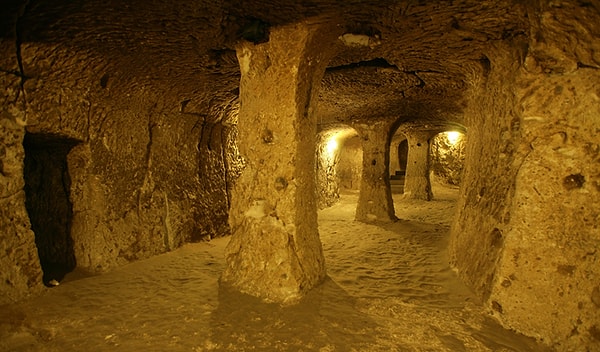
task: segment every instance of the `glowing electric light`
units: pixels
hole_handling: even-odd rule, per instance
[[[460,138],[460,132],[452,131],[451,132],[447,132],[446,135],[448,142],[452,145],[456,144]]]
[[[336,139],[335,138],[331,138],[327,143],[326,147],[327,153],[331,156],[333,156],[338,147],[338,143]]]

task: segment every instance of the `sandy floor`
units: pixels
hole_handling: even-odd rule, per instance
[[[220,289],[217,280],[224,266],[223,252],[228,239],[216,239],[209,243],[189,244],[174,252],[132,264],[105,275],[74,280],[73,275],[38,299],[8,307],[0,307],[0,351],[342,351],[544,351],[532,340],[503,329],[488,317],[473,295],[456,278],[447,264],[446,249],[448,232],[457,192],[454,188],[434,188],[438,200],[430,202],[402,200],[402,195],[394,195],[397,216],[402,219],[394,224],[368,225],[352,221],[357,193],[344,194],[340,203],[319,213],[320,232],[326,256],[329,278],[298,305],[282,308],[272,304],[263,304],[254,298]]]

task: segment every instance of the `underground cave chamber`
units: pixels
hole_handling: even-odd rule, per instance
[[[63,274],[74,267],[110,269],[171,250],[196,238],[231,232],[239,245],[228,250],[228,282],[264,298],[287,300],[287,288],[301,297],[319,282],[325,273],[317,232],[314,163],[315,136],[322,124],[355,123],[357,137],[338,143],[338,150],[355,146],[355,153],[343,151],[321,170],[336,174],[340,186],[363,194],[361,204],[384,205],[362,209],[357,220],[394,220],[385,181],[397,171],[405,171],[404,195],[428,201],[433,196],[429,185],[437,176],[461,187],[449,238],[450,260],[460,278],[480,297],[493,316],[505,326],[556,346],[581,346],[600,341],[598,255],[598,128],[598,6],[593,2],[498,2],[491,5],[449,1],[446,6],[410,1],[383,6],[361,2],[339,6],[329,2],[295,3],[292,9],[252,1],[240,6],[215,2],[140,3],[124,16],[106,16],[115,10],[96,0],[81,7],[58,3],[10,1],[2,31],[2,79],[6,88],[0,127],[0,188],[2,245],[0,290],[8,303],[38,292],[41,263],[45,282],[58,266]],[[397,146],[380,143],[398,117],[420,123],[457,122],[469,128],[464,167],[453,170],[436,166],[434,155],[448,164],[462,159],[437,148],[431,134],[407,136],[406,147],[419,149],[417,160]],[[81,155],[86,168],[72,168],[73,194],[68,195],[69,172],[65,159],[75,141],[58,137],[68,135],[86,142]],[[240,138],[213,138],[213,125],[230,127]],[[262,263],[277,263],[271,273],[247,272]],[[214,144],[196,143],[209,130]],[[23,133],[32,129],[56,134],[46,136]],[[419,174],[411,176],[410,164],[417,162]],[[399,155],[387,160],[386,148]],[[74,241],[68,235],[72,215]],[[245,35],[252,28],[263,36]],[[337,191],[327,186],[325,197]]]
[[[334,127],[319,133],[316,149],[317,171],[317,182],[319,197],[319,208],[330,206],[335,203],[340,196],[340,192],[349,191],[359,191],[363,167],[370,167],[363,165],[363,154],[362,143],[373,143],[369,141],[362,141],[356,130],[350,127]],[[464,164],[466,140],[464,133],[452,130],[436,133],[426,142],[431,146],[426,156],[427,163],[424,172],[430,174],[430,180],[441,184],[459,187]],[[389,151],[389,185],[392,194],[403,194],[409,154],[408,140],[404,134],[398,133],[391,139]]]
[[[340,193],[360,191],[364,155],[362,145],[373,141],[362,141],[357,131],[350,127],[334,127],[319,133],[318,142],[316,147],[317,169],[317,185],[322,198],[329,198],[329,204],[320,204],[319,208],[330,206],[340,197]],[[464,165],[466,139],[464,133],[452,130],[443,132],[432,132],[432,136],[427,142],[430,146],[427,156],[429,172],[432,181],[455,189],[460,186],[460,179]],[[394,135],[390,143],[389,160],[390,187],[392,194],[402,194],[405,178],[409,155],[408,141],[404,134],[399,133]]]
[[[26,133],[23,143],[25,154],[23,177],[25,181],[26,207],[35,237],[35,242],[43,274],[44,285],[51,286],[51,280],[59,281],[76,267],[76,263],[72,240],[70,232],[72,216],[72,205],[69,198],[71,182],[67,162],[67,156],[69,152],[79,141],[49,134]]]

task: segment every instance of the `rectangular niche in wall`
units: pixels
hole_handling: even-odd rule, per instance
[[[80,141],[51,134],[26,133],[23,144],[25,151],[24,173],[26,200],[26,205],[35,239],[41,266],[43,271],[43,282],[49,287],[52,280],[61,281],[67,273],[72,271],[76,265],[72,240],[70,232],[72,213],[72,205],[69,198],[70,188],[70,178],[67,163],[68,152]]]

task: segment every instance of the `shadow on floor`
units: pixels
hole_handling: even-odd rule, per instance
[[[206,347],[212,350],[243,350],[249,346],[254,350],[276,351],[305,350],[331,350],[340,351],[359,350],[363,347],[375,344],[375,332],[377,325],[370,317],[355,308],[355,299],[329,277],[321,285],[314,289],[297,305],[284,307],[277,304],[263,303],[257,298],[237,292],[230,288],[221,286],[219,290],[219,307],[211,314],[211,343]]]

